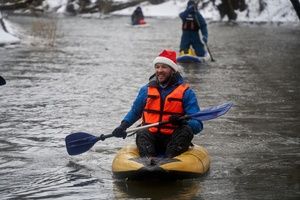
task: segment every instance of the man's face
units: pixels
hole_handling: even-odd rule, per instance
[[[168,81],[170,77],[173,73],[173,69],[167,65],[166,64],[158,63],[156,65],[155,63],[155,68],[157,80],[158,80],[160,84],[161,83],[163,84]]]

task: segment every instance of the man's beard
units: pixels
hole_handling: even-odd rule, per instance
[[[157,80],[158,84],[163,88],[167,87],[170,83],[172,79],[173,75],[173,72],[165,81],[161,82],[158,81],[158,78]]]

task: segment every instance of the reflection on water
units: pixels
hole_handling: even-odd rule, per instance
[[[197,195],[197,199],[202,199],[200,193],[201,193],[200,180],[194,179],[196,180],[192,180],[172,181],[174,182],[168,181],[164,182],[158,181],[146,181],[142,182],[128,181],[118,181],[114,182],[116,193],[116,199],[123,198],[139,198],[156,199],[169,200],[174,199],[189,200],[194,199]],[[122,193],[119,192],[122,191]]]
[[[113,17],[106,20],[74,18],[62,18],[58,20],[59,31],[64,36],[57,38],[56,45],[52,48],[36,43],[34,47],[26,36],[25,42],[16,48],[0,48],[0,75],[6,79],[6,85],[0,87],[0,196],[4,199],[134,199],[142,198],[163,199],[293,199],[299,198],[299,138],[300,122],[299,118],[300,84],[299,74],[300,54],[299,27],[292,25],[273,26],[241,25],[232,26],[216,23],[209,24],[210,38],[210,49],[216,61],[197,66],[193,65],[183,66],[182,73],[196,93],[201,107],[213,106],[229,101],[234,101],[234,107],[224,116],[204,123],[204,130],[201,135],[195,136],[193,143],[206,147],[212,160],[210,172],[201,179],[164,183],[115,182],[112,177],[111,164],[115,154],[122,146],[134,142],[134,137],[130,137],[125,140],[113,138],[98,142],[90,151],[78,156],[70,157],[66,152],[64,138],[72,132],[84,131],[94,135],[109,134],[119,123],[130,107],[139,89],[153,72],[152,60],[164,48],[178,49],[180,34],[180,19],[148,19],[151,26],[144,29],[137,29],[126,26],[128,18]],[[27,30],[31,30],[32,17],[12,17],[11,19]]]

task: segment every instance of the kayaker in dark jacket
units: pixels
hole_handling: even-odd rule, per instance
[[[132,25],[138,25],[145,24],[144,17],[141,7],[138,6],[134,11],[132,15],[131,14],[131,19]]]
[[[157,122],[170,120],[171,123],[162,126],[145,129],[137,132],[136,143],[141,157],[152,157],[160,155],[163,155],[167,157],[173,157],[182,153],[188,149],[195,134],[199,133],[203,128],[202,122],[194,119],[190,119],[187,121],[178,119],[185,114],[189,115],[200,111],[196,96],[192,89],[184,82],[182,77],[178,71],[179,67],[176,63],[176,51],[165,50],[154,59],[153,64],[156,72],[150,78],[148,83],[141,88],[130,110],[124,118],[119,126],[111,133],[116,137],[122,137],[123,139],[127,137],[126,129],[129,127],[142,117],[142,125],[151,124]]]
[[[205,20],[198,10],[195,2],[191,0],[189,0],[187,4],[187,6],[186,10],[180,13],[179,15],[182,21],[182,33],[180,47],[180,52],[183,51],[187,53],[190,47],[190,45],[194,48],[196,55],[200,57],[204,57],[206,53],[204,45],[201,41],[200,38],[199,33],[199,29],[200,29],[202,36],[202,38],[203,42],[207,43],[208,41],[208,34],[207,25]]]

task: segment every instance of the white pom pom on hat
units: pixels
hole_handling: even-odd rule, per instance
[[[160,63],[165,64],[171,67],[176,73],[179,69],[179,68],[177,64],[176,57],[176,52],[172,50],[163,50],[159,55],[159,56],[154,59],[153,64],[155,67],[155,64]]]

